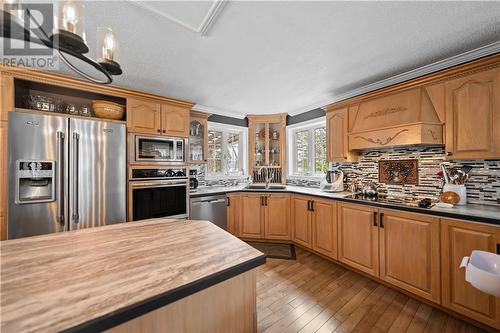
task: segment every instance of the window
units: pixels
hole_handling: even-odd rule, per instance
[[[293,144],[292,148],[289,152],[290,170],[290,176],[323,176],[328,167],[328,163],[326,157],[326,127],[324,117],[320,120],[315,119],[314,121],[289,127],[289,139]]]
[[[247,136],[247,129],[242,127],[209,123],[208,128],[208,138],[207,175],[212,177],[245,175],[246,163],[245,152]]]

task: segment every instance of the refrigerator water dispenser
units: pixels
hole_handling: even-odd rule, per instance
[[[55,171],[54,169],[55,161],[26,160],[18,160],[16,163],[16,204],[31,204],[55,201]]]

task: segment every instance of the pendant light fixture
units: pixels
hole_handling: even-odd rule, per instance
[[[82,2],[74,1],[59,1],[54,20],[54,30],[50,32],[44,31],[42,26],[30,11],[29,4],[22,4],[15,0],[9,0],[2,10],[2,28],[0,32],[0,37],[21,40],[44,45],[57,51],[61,60],[67,64],[70,69],[91,82],[105,84],[111,83],[114,76],[122,74],[122,69],[117,61],[118,49],[118,43],[115,33],[109,28],[97,28],[97,52],[98,62],[84,55],[90,51],[86,42],[84,8]],[[104,78],[99,78],[87,73],[71,61],[69,56],[84,62],[103,74]],[[28,26],[36,26],[37,29],[27,29],[24,20],[29,20]],[[33,31],[37,31],[36,35]]]

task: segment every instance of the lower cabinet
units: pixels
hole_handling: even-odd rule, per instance
[[[241,214],[239,221],[239,236],[245,238],[280,240],[290,240],[290,233],[289,194],[256,194],[242,194],[239,201]]]
[[[378,210],[365,205],[360,205],[343,203],[339,203],[338,214],[338,226],[339,230],[338,243],[339,248],[338,255],[339,260],[359,270],[378,277],[379,267],[379,257],[378,253],[379,245],[379,231],[377,219]]]
[[[291,202],[292,220],[293,229],[292,234],[292,240],[296,243],[305,247],[312,248],[311,226],[310,211],[310,198],[303,196],[292,196]]]
[[[239,236],[239,223],[240,201],[240,197],[238,193],[227,194],[227,228],[230,233],[236,236]]]
[[[262,208],[263,206],[263,196],[259,194],[243,194],[240,199],[241,209],[240,228],[239,233],[240,237],[247,238],[264,238],[264,212]]]
[[[380,278],[394,285],[409,291],[423,298],[439,303],[441,298],[440,277],[440,254],[439,219],[431,216],[384,209],[379,209],[379,220]]]
[[[333,259],[337,259],[337,203],[332,200],[321,200],[313,199],[311,203],[312,239],[312,249]]]
[[[459,267],[463,257],[470,256],[472,250],[482,250],[496,253],[498,244],[500,243],[500,227],[479,224],[454,220],[441,219],[441,231],[442,285],[442,304],[447,307],[457,312],[493,327],[500,329],[500,298],[496,298],[480,291],[471,286],[465,279],[465,274],[464,269]]]
[[[267,195],[264,200],[265,224],[265,238],[273,240],[290,240],[290,198],[288,194],[273,194],[271,195]]]
[[[298,244],[316,251],[333,259],[337,259],[337,216],[336,218],[337,203],[332,200],[324,200],[313,197],[301,196],[293,196],[291,200],[292,201],[293,241]]]

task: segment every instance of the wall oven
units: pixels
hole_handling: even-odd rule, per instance
[[[186,164],[187,152],[187,139],[183,138],[173,137],[149,136],[145,135],[129,134],[129,161],[133,164],[158,164],[181,165]]]
[[[187,218],[189,215],[189,181],[187,175],[186,169],[179,169],[131,168],[129,178],[129,221],[135,221],[153,218],[169,217],[170,218]]]

